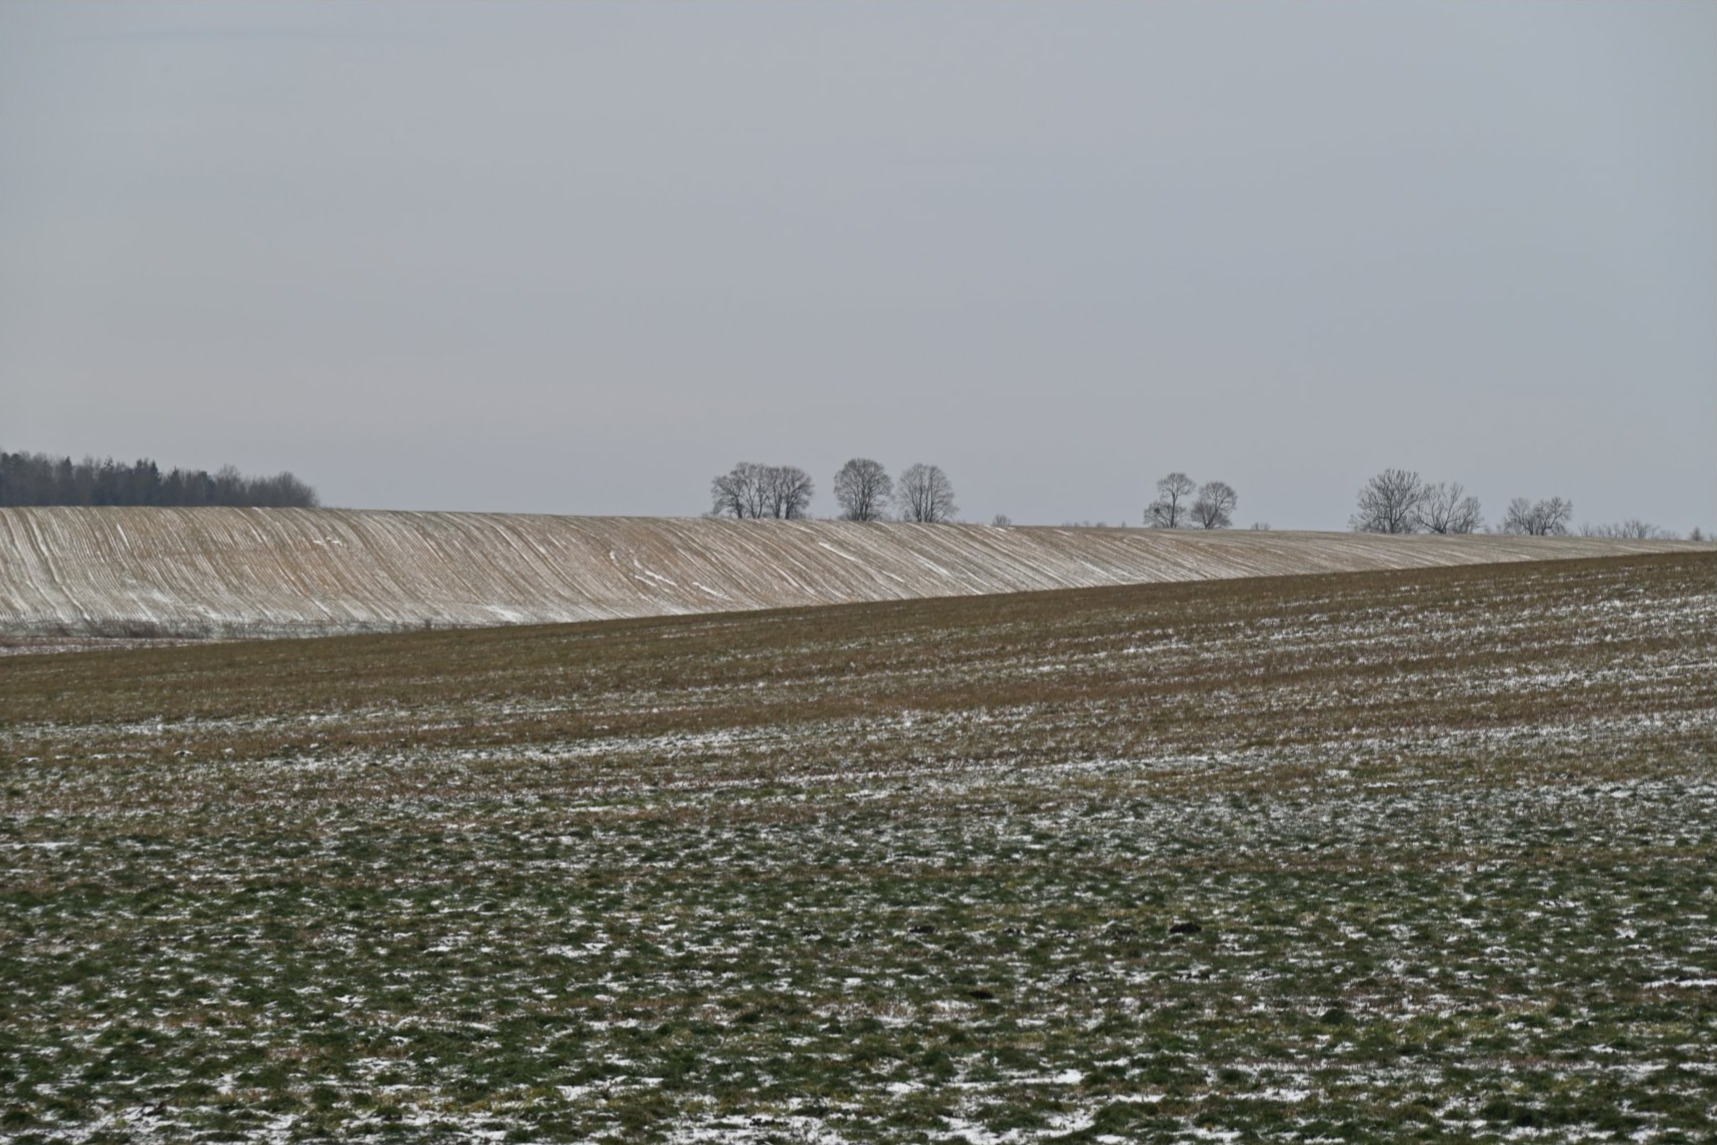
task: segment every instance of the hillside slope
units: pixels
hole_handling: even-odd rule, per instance
[[[302,635],[406,628],[552,622],[1155,582],[1623,554],[1684,548],[1681,543],[1521,537],[1386,537],[1345,533],[1221,532],[713,520],[285,509],[0,508],[0,634],[17,637]]]

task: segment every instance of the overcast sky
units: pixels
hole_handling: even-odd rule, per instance
[[[969,520],[1138,522],[1155,480],[1173,468],[1238,488],[1240,524],[1344,528],[1364,478],[1389,465],[1467,484],[1493,519],[1513,495],[1572,497],[1576,523],[1637,516],[1680,530],[1717,523],[1717,3],[954,4],[0,3],[0,448],[298,473],[332,505],[692,516],[707,509],[709,479],[741,459],[800,465],[817,479],[816,513],[832,515],[831,475],[849,456],[942,465]]]

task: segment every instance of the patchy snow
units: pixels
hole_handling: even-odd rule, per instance
[[[0,882],[29,890],[7,898],[14,1011],[1,1057],[41,1140],[213,1140],[203,1118],[230,1109],[245,1140],[641,1140],[724,1143],[887,1141],[1331,1140],[1330,1125],[1418,1102],[1417,1134],[1451,1140],[1709,1140],[1716,1066],[1707,1016],[1717,970],[1707,863],[1717,816],[1716,587],[1702,561],[1686,581],[1711,588],[1604,607],[1632,591],[1620,565],[1596,583],[1470,610],[1379,612],[1317,596],[1299,611],[1195,626],[1181,617],[998,634],[956,662],[925,632],[793,632],[795,702],[757,721],[742,641],[699,652],[689,633],[774,626],[774,618],[704,620],[652,634],[641,655],[709,657],[662,681],[603,674],[576,688],[512,691],[489,677],[476,698],[413,686],[305,710],[274,696],[190,718],[152,700],[107,713],[93,698],[54,718],[1,726]],[[351,1030],[350,1049],[327,1061],[302,1051],[321,1032]],[[960,682],[955,706],[918,687],[933,672]],[[818,711],[823,695],[845,691],[887,701]],[[1153,722],[1197,699],[1197,729]],[[86,991],[61,977],[80,962],[102,970]],[[833,1075],[844,1083],[811,1099],[793,1086]],[[147,1057],[117,1039],[141,1031],[159,1044]],[[1564,1102],[1588,1091],[1618,1094],[1608,1105]],[[1619,1108],[1634,1128],[1626,1134],[1597,1120]],[[630,634],[568,633],[567,647]],[[264,1063],[287,1081],[246,1078]],[[77,666],[22,662],[25,674]]]

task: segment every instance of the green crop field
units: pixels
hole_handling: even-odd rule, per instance
[[[14,657],[0,661],[0,1139],[15,1142],[391,1140],[799,1142],[1713,1140],[1717,1114],[1717,555],[1690,554],[1184,584],[546,627]]]

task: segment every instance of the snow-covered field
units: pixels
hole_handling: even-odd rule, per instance
[[[568,621],[1218,578],[1417,567],[1686,549],[1685,543],[1493,536],[1392,538],[1344,533],[1218,532],[877,524],[264,509],[0,508],[0,637],[44,641],[294,635]]]
[[[15,658],[0,673],[0,1137],[17,1142],[288,1140],[725,1142],[1708,1141],[1717,1133],[1717,556],[1686,553],[1615,560],[1184,584],[532,629],[438,632]]]

